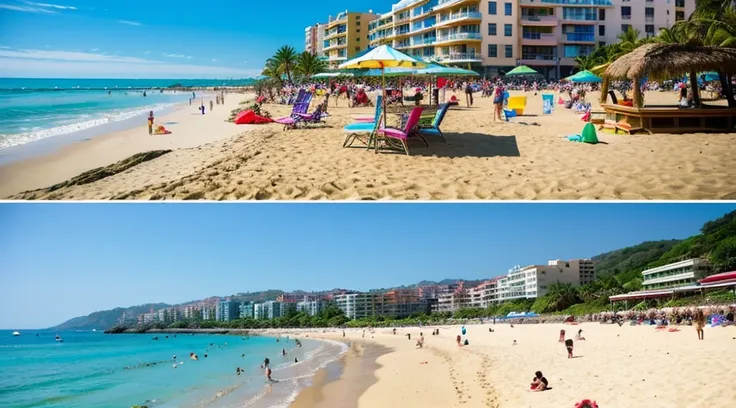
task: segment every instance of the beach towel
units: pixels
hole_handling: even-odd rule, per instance
[[[558,102],[558,104],[563,105],[565,105],[565,102],[563,98],[561,97],[559,97]]]
[[[237,124],[260,124],[271,123],[274,121],[269,118],[257,115],[251,110],[247,110],[242,112],[235,118],[234,123]]]

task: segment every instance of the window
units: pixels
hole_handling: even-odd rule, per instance
[[[513,45],[505,45],[505,57],[508,58],[513,58]]]
[[[497,27],[496,23],[489,23],[488,26],[488,34],[489,36],[493,36],[497,35]]]
[[[648,24],[646,25],[645,26],[645,32],[648,36],[650,35],[654,35],[654,25]]]
[[[491,15],[496,15],[497,13],[497,2],[495,1],[489,1],[488,6],[488,14]]]
[[[361,24],[361,22],[360,21],[356,21],[356,26],[360,26]]]
[[[604,41],[599,41],[598,44],[599,47],[604,47],[606,44],[606,42]]]
[[[598,35],[601,36],[605,36],[605,26],[603,25],[599,25],[598,30]]]
[[[497,45],[495,44],[489,44],[488,47],[488,57],[492,58],[496,58],[497,56]]]
[[[627,24],[622,24],[621,27],[621,31],[624,32],[628,31],[631,27],[631,25]]]
[[[513,36],[512,35],[512,24],[504,24],[504,36],[509,37]]]
[[[599,21],[605,21],[605,9],[599,9]]]
[[[631,7],[627,6],[622,6],[621,9],[621,15],[622,19],[626,20],[631,19]]]
[[[507,16],[511,16],[512,14],[512,3],[507,2],[505,3],[504,4],[504,15]]]

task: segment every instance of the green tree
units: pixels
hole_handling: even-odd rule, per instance
[[[304,78],[308,78],[314,75],[325,71],[326,67],[326,63],[322,59],[317,56],[305,51],[299,55],[297,62],[296,68],[296,72]]]
[[[283,46],[278,49],[274,56],[271,59],[275,65],[278,69],[279,74],[285,74],[290,82],[292,81],[292,75],[293,71],[297,64],[298,56],[294,48],[289,46]]]

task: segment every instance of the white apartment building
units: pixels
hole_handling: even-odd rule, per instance
[[[266,308],[263,303],[257,303],[253,305],[254,315],[254,319],[267,319],[268,317]]]
[[[311,26],[305,28],[305,51],[313,55],[323,56],[324,52],[324,28],[325,24],[318,23],[318,24]]]
[[[694,285],[700,279],[710,274],[712,270],[710,265],[706,259],[694,258],[646,270],[642,272],[642,276],[643,280],[642,285],[644,290],[665,289],[680,286]]]
[[[593,261],[589,259],[568,260],[570,261],[550,260],[547,265],[531,265],[522,268],[518,266],[511,269],[507,275],[498,280],[496,302],[502,302],[519,299],[531,299],[546,295],[549,285],[556,282],[563,283],[569,283],[576,286],[595,280],[595,269]]]
[[[318,314],[325,306],[325,302],[321,300],[315,300],[311,301],[305,301],[297,302],[296,307],[298,312],[302,312],[306,313],[311,316]]]
[[[376,315],[377,303],[380,303],[380,299],[381,295],[377,293],[354,293],[352,294],[344,294],[335,296],[334,300],[336,304],[345,314],[350,319],[360,319]]]
[[[486,281],[475,287],[468,289],[467,294],[467,307],[474,308],[486,308],[495,302],[497,295],[499,278]]]
[[[444,293],[439,295],[437,304],[434,307],[432,311],[441,312],[453,312],[459,309],[469,307],[469,297],[468,290],[460,289],[453,292]]]

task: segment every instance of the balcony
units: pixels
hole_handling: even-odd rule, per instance
[[[523,54],[520,62],[522,65],[543,66],[555,66],[557,63],[557,59],[554,54]]]
[[[522,34],[522,45],[533,46],[556,46],[558,42],[556,34],[552,33],[547,33],[527,32]]]
[[[418,34],[427,31],[434,30],[435,24],[433,23],[424,23],[426,24],[412,26],[411,31],[409,31],[413,34]]]
[[[411,47],[423,47],[435,44],[436,40],[436,38],[427,38],[419,41],[412,41]]]
[[[645,22],[648,23],[654,23],[654,16],[645,16]]]
[[[463,41],[482,41],[482,35],[479,33],[453,33],[455,34],[441,35],[437,37],[435,43],[437,44],[454,42]]]
[[[346,28],[342,28],[344,29],[340,29],[333,31],[328,31],[325,35],[324,40],[326,40],[340,36],[345,35],[347,31]]]
[[[341,42],[337,42],[324,46],[323,50],[326,51],[343,48],[347,46],[347,43],[345,42],[339,43]]]
[[[621,19],[624,20],[631,20],[632,17],[631,14],[623,14],[622,16],[621,14]]]
[[[466,4],[479,4],[481,0],[439,0],[438,5],[434,7],[435,12],[437,10],[445,9]]]
[[[399,42],[394,42],[394,43],[393,47],[397,49],[403,49],[408,48],[412,45],[411,44],[409,41],[403,41]]]
[[[578,42],[595,43],[595,34],[591,33],[565,33],[565,42]]]
[[[592,6],[613,7],[611,0],[537,0],[543,4],[550,4],[566,6]],[[523,0],[522,4],[526,2]]]
[[[470,20],[481,20],[483,15],[479,12],[462,12],[446,15],[441,15],[438,19],[436,26],[445,25],[450,23],[463,21]]]
[[[332,62],[341,61],[346,61],[347,59],[346,55],[344,54],[341,54],[337,55],[332,55],[328,57],[328,61]]]
[[[482,57],[480,54],[472,53],[451,53],[447,54],[435,55],[432,59],[437,62],[444,63],[452,63],[475,62],[482,62]]]
[[[527,15],[521,17],[521,26],[537,26],[556,27],[559,23],[559,19],[555,16],[531,16]]]

